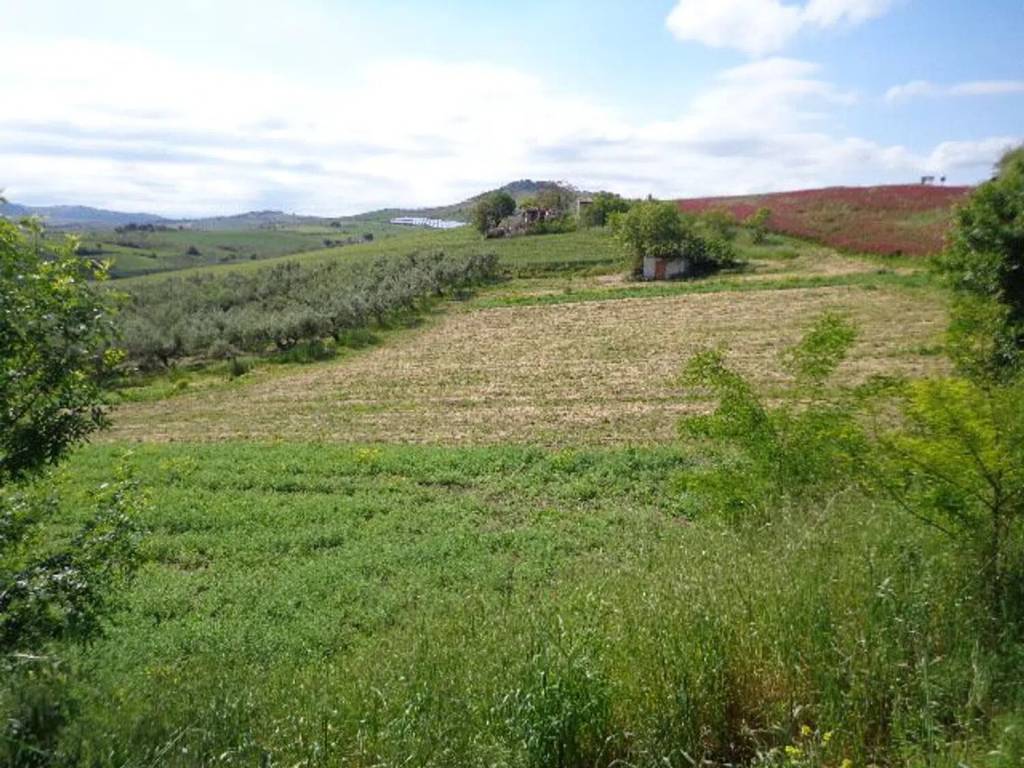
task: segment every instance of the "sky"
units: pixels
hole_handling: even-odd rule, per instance
[[[290,0],[286,3],[260,0],[0,0],[0,186],[10,201],[33,205],[76,204],[177,216],[215,215],[265,209],[323,215],[351,214],[382,207],[443,205],[520,178],[564,180],[584,189],[665,198],[759,192],[823,186],[917,182],[922,175],[946,176],[951,185],[986,179],[1001,152],[1024,140],[1024,2],[1018,0],[519,0],[503,3],[486,0]]]

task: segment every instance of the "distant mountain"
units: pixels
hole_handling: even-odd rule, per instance
[[[144,213],[128,213],[75,205],[39,206],[28,206],[11,203],[0,203],[0,216],[7,218],[19,218],[27,216],[38,216],[47,225],[53,227],[92,227],[109,228],[131,224],[164,224],[168,221],[160,216]]]
[[[275,210],[264,210],[241,213],[233,215],[192,219],[173,220],[165,223],[171,226],[181,226],[192,229],[205,230],[247,230],[285,226],[293,226],[303,224],[322,224],[334,220],[330,218],[290,214]]]
[[[469,222],[471,218],[473,207],[485,195],[495,191],[505,191],[518,200],[534,196],[543,190],[553,187],[568,188],[563,182],[524,179],[512,182],[497,189],[481,193],[459,203],[427,208],[388,208],[353,216],[333,217],[306,216],[274,210],[253,211],[234,215],[189,219],[173,219],[146,213],[128,213],[75,205],[29,206],[12,203],[0,203],[0,217],[15,218],[38,215],[48,227],[76,229],[110,229],[131,224],[149,224],[201,230],[247,230],[306,224],[321,225],[333,222],[387,221],[393,218],[408,216]]]

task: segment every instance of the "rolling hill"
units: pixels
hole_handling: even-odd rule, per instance
[[[954,208],[973,188],[917,185],[891,185],[866,187],[837,187],[755,195],[685,199],[678,202],[681,210],[697,213],[716,208],[727,209],[739,218],[745,218],[762,206],[772,211],[768,224],[772,231],[817,241],[845,251],[892,255],[927,255],[941,250]]]

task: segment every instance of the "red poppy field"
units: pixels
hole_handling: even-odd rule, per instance
[[[869,187],[839,187],[745,196],[698,198],[679,201],[680,209],[697,214],[717,207],[728,210],[742,220],[762,206],[772,210],[767,227],[775,232],[814,240],[845,251],[889,255],[928,255],[941,250],[954,208],[970,192],[971,188],[921,185],[893,185]]]

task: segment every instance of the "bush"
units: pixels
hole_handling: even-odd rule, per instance
[[[1024,151],[1023,147],[1007,153],[1000,161],[996,178],[980,186],[957,211],[947,248],[937,263],[939,271],[954,292],[953,321],[950,331],[951,352],[961,371],[971,376],[1003,381],[1018,375],[1024,365]]]
[[[74,253],[74,241],[67,241],[45,258],[36,244],[42,241],[41,229],[31,222],[23,228],[0,219],[0,402],[0,724],[0,758],[5,765],[41,765],[53,763],[56,738],[72,708],[65,695],[59,651],[62,643],[86,643],[97,636],[110,612],[112,599],[135,568],[135,531],[132,512],[135,496],[128,480],[104,486],[94,514],[73,534],[41,529],[57,508],[45,470],[106,423],[103,390],[121,356],[114,349],[115,333],[112,296],[99,290],[92,281],[105,279],[105,271]]]
[[[768,225],[771,215],[771,210],[766,207],[761,207],[744,220],[744,224],[751,232],[752,241],[756,246],[765,243],[767,239],[768,229]]]
[[[712,208],[699,215],[700,224],[710,237],[725,241],[731,241],[735,239],[738,231],[739,223],[735,215],[726,208]]]
[[[62,459],[70,448],[106,423],[102,389],[110,382],[120,357],[115,348],[117,336],[113,297],[95,288],[93,283],[106,279],[104,268],[75,254],[73,240],[55,248],[51,259],[29,243],[42,241],[40,228],[31,224],[27,230],[0,218],[0,350],[0,487]]]

